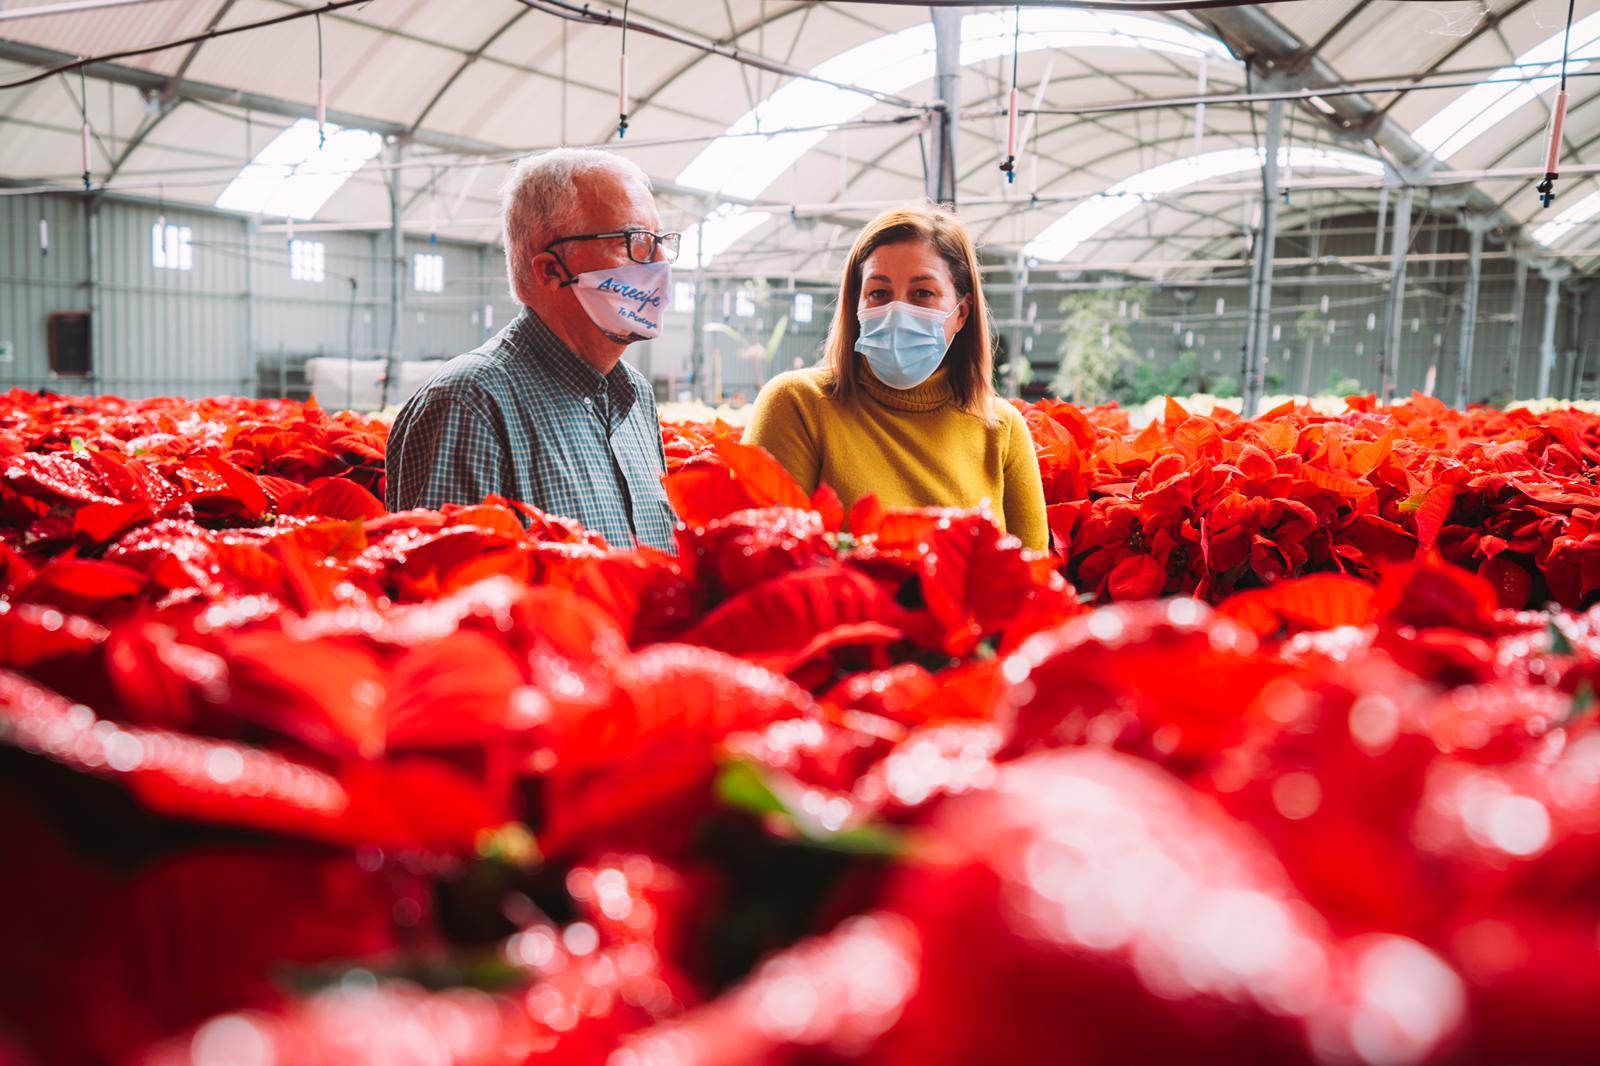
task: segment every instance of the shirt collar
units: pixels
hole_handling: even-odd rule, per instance
[[[620,421],[637,401],[637,390],[626,365],[620,360],[609,374],[603,374],[564,344],[533,310],[524,306],[508,329],[513,346],[519,353],[526,355],[560,384],[582,399],[598,399],[603,395],[608,398],[613,418]]]

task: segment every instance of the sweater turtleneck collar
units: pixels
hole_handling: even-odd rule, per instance
[[[923,383],[908,389],[900,389],[889,386],[880,381],[863,362],[858,375],[858,383],[866,393],[882,406],[901,411],[914,413],[935,411],[950,404],[953,400],[953,393],[948,380],[947,369],[942,365]]]

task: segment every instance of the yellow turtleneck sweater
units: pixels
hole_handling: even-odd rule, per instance
[[[872,493],[886,507],[977,507],[986,503],[997,521],[1031,549],[1047,548],[1047,525],[1040,473],[1026,422],[1012,405],[1001,399],[994,400],[994,422],[989,425],[955,407],[944,368],[918,387],[906,390],[892,389],[864,370],[857,399],[845,405],[824,392],[827,369],[815,368],[782,373],[763,388],[742,441],[769,450],[810,494],[823,482],[833,486],[847,506]]]

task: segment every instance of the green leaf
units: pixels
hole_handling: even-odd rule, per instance
[[[477,858],[519,868],[530,869],[538,865],[542,859],[536,840],[527,826],[520,822],[509,822],[495,829],[486,829],[479,832],[475,842]]]
[[[743,760],[734,760],[725,765],[716,782],[716,795],[726,806],[763,816],[777,816],[792,828],[801,840],[816,847],[854,854],[886,856],[897,856],[905,851],[901,834],[885,826],[868,824],[833,831],[825,827],[813,816],[786,803],[765,772],[755,765]]]
[[[81,437],[73,436],[70,441],[71,452],[78,454],[85,454],[88,450],[87,444]]]
[[[1586,679],[1579,683],[1574,694],[1572,704],[1562,722],[1566,725],[1571,725],[1590,715],[1600,701],[1591,682]]]
[[[777,322],[768,341],[765,352],[766,361],[770,365],[771,361],[776,354],[789,325],[789,315],[784,315]]]
[[[716,780],[716,793],[719,800],[728,806],[758,814],[790,814],[789,810],[772,790],[758,769],[743,760],[729,763]]]
[[[1548,624],[1547,633],[1549,640],[1551,653],[1561,655],[1573,655],[1575,650],[1573,645],[1562,629],[1557,624],[1553,617]]]

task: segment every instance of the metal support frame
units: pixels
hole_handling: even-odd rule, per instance
[[[103,346],[97,342],[107,334],[102,317],[102,266],[100,220],[101,200],[100,195],[89,195],[85,201],[85,219],[87,227],[88,282],[87,291],[90,327],[90,372],[88,379],[91,395],[98,395],[101,375],[99,351]]]
[[[1263,391],[1265,356],[1270,340],[1274,258],[1279,197],[1279,156],[1282,142],[1285,108],[1283,100],[1273,100],[1268,106],[1262,176],[1262,219],[1257,241],[1250,300],[1251,325],[1248,336],[1243,377],[1243,415],[1249,419],[1257,414]]]
[[[935,84],[942,109],[932,116],[932,149],[927,170],[927,197],[935,203],[955,203],[957,173],[955,161],[959,110],[961,105],[961,67],[960,59],[962,10],[935,5],[930,12],[934,32],[936,69]]]
[[[1539,272],[1547,284],[1536,398],[1541,400],[1549,398],[1551,378],[1557,356],[1555,342],[1561,295],[1561,285],[1572,275],[1571,267],[1564,263],[1543,262],[1538,265]]]
[[[706,309],[708,276],[701,247],[697,242],[694,281],[694,296],[692,316],[692,330],[688,362],[687,385],[692,399],[701,400],[702,368],[706,359],[705,327],[707,318]],[[697,208],[695,231],[703,241],[705,223],[714,213],[720,201],[719,197],[702,193]],[[677,397],[667,397],[673,401]]]
[[[255,345],[255,326],[256,292],[255,278],[256,242],[258,220],[252,217],[246,220],[244,227],[244,244],[245,252],[243,266],[245,285],[243,296],[243,308],[244,362],[248,372],[247,380],[241,394],[259,397],[260,387],[259,380],[260,376]]]
[[[1007,364],[1007,393],[1010,398],[1021,398],[1021,371],[1024,361],[1023,345],[1024,337],[1025,298],[1029,282],[1029,266],[1026,258],[1019,248],[1015,263],[1015,276],[1014,310]],[[980,309],[974,308],[973,313],[979,313]]]
[[[405,140],[396,138],[392,153],[395,166],[390,172],[391,223],[390,233],[391,283],[390,329],[384,379],[380,389],[380,405],[387,407],[390,384],[398,382],[404,357],[400,338],[403,322],[405,271],[405,242],[401,217],[403,209],[402,170],[399,165],[404,159]]]
[[[1571,361],[1568,371],[1568,385],[1565,399],[1578,399],[1582,388],[1584,353],[1582,326],[1582,314],[1584,298],[1588,283],[1585,278],[1577,277],[1566,283],[1570,298],[1570,341]]]
[[[1462,324],[1456,371],[1455,408],[1465,411],[1470,401],[1471,380],[1482,271],[1482,260],[1485,234],[1496,226],[1493,220],[1479,214],[1463,213],[1460,222],[1469,235],[1468,275],[1461,305]]]
[[[1340,73],[1261,5],[1239,5],[1196,12],[1200,21],[1210,26],[1239,55],[1247,56],[1263,75],[1276,78],[1273,88],[1298,89],[1337,89],[1346,83]],[[1324,118],[1336,134],[1368,137],[1404,171],[1413,175],[1434,169],[1440,161],[1363,93],[1325,97],[1334,114],[1325,116],[1319,111],[1306,111]],[[1467,207],[1495,218],[1511,233],[1519,223],[1500,207],[1496,199],[1475,185],[1467,189]]]
[[[1527,285],[1530,260],[1525,254],[1518,253],[1515,258],[1514,289],[1511,318],[1511,336],[1502,360],[1501,385],[1503,393],[1498,399],[1507,402],[1517,398],[1523,349],[1524,324],[1526,319]]]
[[[1404,302],[1412,213],[1415,191],[1410,184],[1400,186],[1395,199],[1393,224],[1391,230],[1390,286],[1385,319],[1385,341],[1380,359],[1380,400],[1384,403],[1393,403],[1397,395],[1403,330]]]

